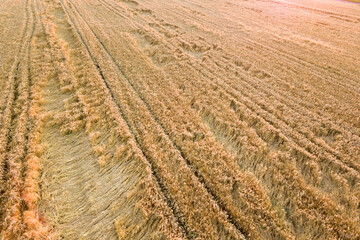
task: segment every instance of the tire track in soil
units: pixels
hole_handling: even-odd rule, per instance
[[[196,178],[205,188],[214,201],[215,201],[221,210],[225,213],[228,218],[228,220],[241,234],[245,235],[243,230],[237,225],[232,217],[219,200],[212,191],[205,183],[204,179],[199,174],[192,166],[189,161],[176,143],[172,139],[169,134],[163,126],[158,118],[154,114],[150,107],[145,100],[140,94],[126,74],[121,68],[114,58],[99,38],[86,21],[82,16],[75,5],[69,0],[73,9],[75,9],[78,14],[86,24],[93,34],[102,48],[111,59],[113,63],[121,73],[128,82],[139,98],[144,104],[151,115],[155,121],[161,128],[163,132],[171,142],[173,146],[179,153],[185,162],[188,167],[193,173]],[[128,124],[129,128],[133,129],[128,120],[116,98],[103,73],[99,65],[94,57],[92,57],[94,63],[103,79],[122,115]],[[90,49],[86,44],[81,36],[80,32],[72,21],[79,35],[87,49],[90,55],[92,55]],[[138,138],[132,129],[132,134],[133,134],[143,153],[144,153],[141,146]],[[67,13],[70,19],[71,18],[66,8],[64,3],[61,1],[64,9]],[[191,238],[191,234],[188,230],[185,230],[187,234],[188,238]],[[185,229],[186,229],[185,224],[183,221],[180,225]],[[171,204],[172,208],[175,209],[173,204]],[[163,184],[161,184],[163,189],[165,188]],[[169,204],[174,201],[169,200]],[[178,214],[176,214],[178,219],[180,218]],[[153,170],[155,173],[156,171],[154,168]]]
[[[326,151],[328,151],[328,153],[332,154],[337,158],[339,159],[337,160],[341,160],[340,156],[331,151],[331,149],[329,149],[325,148]],[[312,142],[312,143],[317,145],[322,148],[323,146],[317,144],[319,143],[315,142]],[[280,118],[279,120],[279,122],[280,120],[283,125],[284,123]],[[273,124],[274,123],[268,122],[269,124]],[[107,7],[105,8],[109,9],[111,8]],[[117,13],[113,11],[116,15]],[[252,107],[251,109],[253,110]],[[266,110],[265,108],[264,110]],[[278,129],[277,127],[276,129]],[[354,168],[353,170],[355,170]]]
[[[77,136],[70,136],[67,138],[58,133],[58,130],[48,129],[44,135],[44,141],[51,141],[54,137],[50,135],[56,135],[57,138],[64,139],[64,141],[57,141],[56,143],[60,149],[62,149],[66,152],[73,152],[74,154],[66,155],[65,159],[73,159],[62,164],[62,162],[58,160],[65,158],[57,154],[58,150],[52,147],[47,151],[50,155],[50,159],[57,160],[55,165],[59,167],[58,169],[65,169],[65,174],[67,170],[76,169],[80,169],[77,173],[73,172],[68,172],[65,183],[64,182],[64,178],[60,177],[59,182],[66,184],[66,183],[70,184],[72,191],[76,186],[79,187],[75,192],[75,196],[78,192],[82,192],[82,185],[84,184],[88,186],[85,188],[90,188],[94,191],[89,192],[89,201],[94,197],[91,197],[95,190],[107,189],[107,187],[102,188],[98,186],[97,187],[93,186],[89,187],[89,184],[92,184],[93,180],[93,177],[98,178],[108,178],[112,179],[112,183],[107,185],[111,187],[110,191],[114,191],[113,186],[116,186],[124,180],[118,178],[123,178],[122,174],[114,176],[107,176],[110,174],[117,174],[115,170],[107,171],[101,171],[100,174],[97,170],[96,161],[87,168],[83,166],[88,165],[88,161],[83,162],[83,158],[91,158],[91,154],[86,151],[81,151],[82,158],[74,157],[73,155],[78,152],[73,151],[77,151],[71,148],[73,147],[63,143],[71,141],[78,147],[83,145],[82,149],[91,149],[88,140],[83,133],[77,134]],[[49,88],[49,91],[56,94],[56,96],[63,100],[67,98],[65,93],[62,93],[59,88],[58,83],[55,83],[53,79],[50,85],[46,87]],[[102,205],[107,208],[103,211],[106,216],[98,216],[89,223],[93,224],[94,221],[103,221],[103,218],[107,218],[109,217],[105,210],[109,208],[115,208],[111,202],[107,207],[108,203]],[[91,231],[84,232],[84,234],[89,234],[88,237],[102,238],[106,236],[102,235],[101,236],[92,229]],[[49,104],[59,108],[58,103],[62,101],[57,101],[52,98],[52,96],[48,96]],[[71,204],[71,202],[78,202],[76,198],[68,201],[70,202],[65,204],[65,207],[76,208],[77,204]],[[53,166],[52,168],[53,163],[47,159],[43,159],[47,165],[48,172],[52,172]],[[138,186],[132,181],[124,181],[131,185],[131,187],[127,186],[119,186],[126,189],[131,188]],[[54,183],[52,177],[50,177],[49,182],[45,181],[45,184],[50,186],[58,184],[57,182]],[[118,189],[115,187],[116,195],[117,198],[123,197],[124,193],[121,191],[116,191]],[[153,221],[158,221],[158,219],[151,218],[147,219],[152,222],[147,223],[152,225],[157,223]],[[81,216],[73,220],[78,222],[75,224],[79,224],[78,219],[80,222],[84,220]],[[61,71],[55,66],[54,60],[52,60],[52,66],[57,72]],[[99,196],[103,196],[106,202],[106,197],[109,193],[102,192]],[[86,199],[81,196],[77,198],[82,199],[79,204],[83,204]],[[48,38],[47,41],[47,48],[49,49],[53,48],[50,45]],[[54,54],[50,51],[51,60],[55,58]],[[61,196],[66,195],[67,191],[59,193]],[[84,206],[80,205],[77,209],[81,209],[83,212]],[[56,172],[52,174],[57,177],[60,172]],[[43,32],[46,32],[45,27],[43,22],[42,26],[43,28]],[[114,217],[115,212],[111,212],[110,216]],[[83,215],[87,215],[89,214],[86,210]],[[71,232],[67,231],[67,235],[69,238],[69,232],[71,235]],[[129,165],[124,171],[128,171]],[[115,238],[115,234],[110,237]],[[139,234],[143,234],[140,230]],[[135,216],[136,219],[140,216]],[[57,215],[55,212],[55,219]],[[70,236],[75,237],[74,234]],[[60,106],[60,109],[64,108]],[[80,144],[78,138],[80,138]],[[74,159],[78,159],[75,162]],[[70,164],[73,167],[69,167]],[[136,167],[132,168],[136,170]],[[64,209],[62,210],[66,211],[68,210]],[[74,218],[74,216],[70,216],[70,217]],[[101,230],[96,232],[102,232]],[[115,169],[119,167],[118,165]],[[108,240],[109,235],[107,235]],[[114,203],[117,201],[113,201]],[[50,205],[50,209],[52,208]],[[82,225],[79,226],[83,227]]]
[[[19,95],[18,90],[19,83],[19,79],[20,59],[25,47],[26,41],[26,35],[28,31],[29,26],[30,16],[28,5],[29,0],[27,0],[25,8],[26,14],[26,19],[21,41],[17,55],[16,55],[10,72],[8,84],[7,88],[9,92],[6,97],[6,106],[4,112],[2,116],[2,127],[0,135],[0,141],[2,142],[0,150],[0,179],[1,183],[0,190],[0,202],[2,206],[6,204],[2,201],[6,201],[4,195],[7,182],[7,178],[9,167],[7,161],[8,157],[8,153],[11,148],[10,144],[12,140],[12,135],[14,122],[16,117],[14,111],[15,106]],[[0,214],[0,232],[3,221],[3,216],[5,209],[2,208]]]
[[[333,156],[348,167],[356,171],[359,171],[356,167],[346,161],[342,161],[342,157],[332,149],[328,147],[320,145],[318,142],[315,142],[311,139],[309,139],[310,142],[316,146],[320,148],[325,150],[325,151]],[[208,67],[201,64],[201,69],[199,69],[191,65],[188,66],[190,67],[197,71],[201,73],[204,77],[212,79],[211,75],[214,75],[215,78],[220,78],[222,77],[218,75],[213,73],[212,72],[207,70],[207,74],[211,74],[209,75],[204,75],[204,69],[207,69]],[[114,11],[110,6],[105,7],[117,15],[121,17],[124,17],[118,11]],[[237,91],[242,92],[227,82],[225,82],[226,86],[227,86]],[[290,136],[288,137],[290,137],[295,141],[298,146],[304,147],[302,143],[299,145],[298,141]],[[276,99],[280,99],[283,104],[285,104],[284,99],[278,97],[280,96],[276,95]],[[299,137],[304,137],[308,139],[303,133],[298,132]],[[266,111],[268,111],[266,112],[272,116],[273,116],[271,112],[266,108],[261,108]],[[283,121],[282,119],[279,119],[280,122],[283,126],[283,124],[288,125],[288,123]],[[313,154],[314,152],[310,149],[309,149],[305,151]],[[255,89],[253,85],[248,84],[253,91]],[[294,111],[295,107],[299,107],[291,105],[291,110]],[[246,95],[249,99],[252,98],[250,97],[252,96]],[[171,51],[171,47],[167,47],[170,51]],[[269,94],[268,90],[265,93]],[[264,48],[266,46],[260,45]],[[321,116],[320,115],[320,119],[323,120]],[[115,2],[114,5],[118,6]],[[253,40],[252,43],[256,43]],[[217,84],[216,80],[214,84]],[[319,114],[315,116],[319,117]],[[315,117],[314,119],[319,119]],[[172,44],[170,43],[168,42],[168,44]],[[272,125],[275,123],[271,123]],[[344,130],[347,132],[349,131]],[[230,56],[232,56],[231,53]],[[313,114],[312,111],[311,114]],[[101,3],[103,2],[102,0]]]
[[[1,156],[3,164],[2,180],[4,189],[1,189],[1,202],[3,206],[0,217],[0,230],[2,235],[6,237],[18,237],[24,230],[22,215],[24,210],[25,204],[21,198],[22,194],[25,172],[25,165],[24,161],[27,154],[30,125],[29,115],[31,99],[31,88],[32,84],[30,72],[30,65],[31,57],[30,55],[34,33],[36,29],[36,15],[33,6],[32,0],[29,7],[29,1],[26,2],[26,23],[21,45],[15,61],[16,65],[11,83],[10,92],[8,96],[8,104],[5,112],[4,117],[8,119],[7,130],[5,134],[7,138],[5,146],[5,153]],[[30,31],[29,38],[26,37],[26,33]],[[29,25],[30,20],[32,22],[30,30]]]
[[[72,20],[71,16],[64,5],[63,1],[58,1],[61,3],[62,7],[71,21],[77,33],[88,53],[95,66],[106,86],[113,100],[117,106],[122,117],[125,121],[137,144],[142,153],[145,157],[150,165],[152,174],[154,177],[163,194],[168,205],[171,209],[173,213],[176,218],[179,225],[184,231],[188,239],[192,239],[192,234],[186,227],[178,213],[174,205],[174,200],[172,200],[160,178],[156,170],[154,169],[153,164],[146,153],[144,152],[142,147],[137,136],[134,132],[132,127],[129,123],[129,121],[121,107],[115,97],[100,67],[83,38],[79,30]]]
[[[304,145],[305,144],[298,143],[299,137],[299,135],[295,135],[298,137],[296,138],[292,138],[294,137],[290,136],[291,141],[294,141],[295,145],[295,146],[299,147],[305,151],[306,152],[312,154],[312,156],[316,156],[314,155],[313,155],[315,150],[313,148],[305,150]],[[325,148],[324,150],[325,150],[330,154],[337,158],[340,162],[334,163],[335,164],[339,164],[344,167],[343,162],[338,154],[333,153],[330,149]],[[273,122],[268,119],[267,118],[266,122],[277,129],[278,129],[279,125],[277,124],[276,123],[276,127]],[[314,145],[323,149],[323,146],[320,145],[316,142],[311,141],[311,145],[314,146]],[[194,67],[195,70],[203,74],[204,74],[202,70],[201,69],[197,69]],[[281,125],[288,124],[283,122],[283,121],[284,120],[279,119]],[[238,99],[236,95],[233,95],[235,93],[230,93],[231,95],[229,95],[236,98],[234,99]],[[113,10],[114,13],[121,16],[121,13],[118,12]],[[205,75],[203,75],[207,78],[213,79],[211,76]],[[351,171],[356,169],[346,168]],[[265,116],[259,116],[261,120]],[[304,135],[300,134],[300,138],[301,137],[305,137]],[[255,112],[256,111],[252,108],[249,109],[252,109],[250,110]],[[270,114],[272,114],[266,110],[268,109],[263,109],[265,110]],[[248,108],[250,108],[248,104],[246,104]],[[322,158],[324,161],[324,157],[322,154]],[[220,79],[220,76],[216,76],[214,77],[219,77]],[[205,68],[206,70],[206,67],[202,68],[204,69]],[[349,165],[346,165],[347,168]],[[217,84],[216,81],[215,84]],[[247,95],[246,95],[246,96],[250,97]],[[233,89],[236,90],[238,89]],[[229,94],[228,90],[227,91]]]
[[[266,50],[273,49],[274,51],[278,51],[275,53],[279,53],[280,50],[274,49],[274,48],[270,46],[266,46],[253,40],[239,36],[240,37],[246,42],[247,40],[248,44],[254,44],[255,48],[259,46],[262,50],[263,48]],[[322,74],[320,73],[316,75],[319,77],[325,75],[324,77],[328,77],[327,74]],[[323,116],[317,115],[319,119],[323,119]],[[233,57],[235,56],[231,53],[226,53]],[[303,64],[309,64],[303,60],[302,59]],[[174,9],[169,9],[169,11],[174,11]],[[193,17],[194,21],[199,20],[195,18],[194,18]],[[290,62],[285,59],[286,62],[292,63],[290,60]],[[179,14],[181,17],[180,13],[175,12],[175,14]],[[293,59],[295,63],[297,62],[296,59]],[[354,89],[353,87],[349,88],[346,89]],[[315,66],[315,65],[312,67],[318,67],[317,65]],[[285,53],[285,58],[287,54],[288,55],[290,55]],[[296,58],[298,57],[296,56],[292,56]],[[356,134],[352,132],[351,134]],[[301,63],[297,64],[300,65],[301,65]],[[360,136],[358,133],[357,136]],[[336,78],[339,76],[335,76]],[[272,52],[267,51],[270,53]],[[279,80],[278,77],[277,80]],[[298,97],[297,101],[299,99]],[[192,17],[191,15],[190,17]],[[282,55],[284,55],[283,53]],[[341,80],[340,82],[342,82]]]
[[[166,130],[161,122],[151,109],[151,108],[145,100],[138,91],[132,82],[116,61],[94,31],[93,31],[89,25],[84,19],[80,13],[75,5],[70,1],[72,5],[71,6],[76,10],[78,14],[83,20],[91,31],[101,46],[107,54],[112,60],[115,66],[117,67],[136,93],[139,98],[140,98],[155,121],[161,128],[162,130],[171,142],[174,148],[178,151],[188,167],[193,173],[198,180],[205,188],[212,198],[226,215],[228,217],[228,221],[234,226],[236,227],[239,232],[245,235],[243,230],[236,223],[236,222],[231,215],[226,209],[224,205],[208,186],[205,181],[203,177],[197,172],[186,157],[180,148],[173,140],[170,136],[169,132]],[[111,88],[107,82],[103,74],[101,73],[102,76],[117,105],[121,110],[121,107],[115,97]],[[101,70],[98,64],[96,65],[100,72]],[[181,226],[185,226],[184,222]],[[127,119],[124,114],[125,119]],[[137,140],[138,144],[140,142]],[[128,126],[132,129],[132,127]]]

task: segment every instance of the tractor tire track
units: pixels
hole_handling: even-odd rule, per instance
[[[66,13],[77,33],[82,42],[82,44],[86,49],[94,65],[99,73],[107,88],[113,100],[118,108],[120,113],[122,117],[125,121],[139,148],[147,160],[151,168],[152,175],[153,175],[158,185],[161,190],[168,205],[171,209],[179,225],[184,231],[187,237],[187,239],[191,239],[191,235],[190,230],[188,230],[181,218],[173,200],[170,195],[167,191],[157,171],[153,166],[152,162],[144,151],[142,146],[137,136],[134,132],[133,128],[130,124],[128,119],[119,103],[118,102],[106,79],[102,70],[97,62],[96,58],[94,57],[75,23],[67,9],[62,1],[60,1],[62,7]]]
[[[6,152],[3,156],[4,166],[4,171],[3,175],[6,188],[2,195],[4,205],[1,222],[1,234],[6,237],[16,237],[22,234],[23,228],[20,223],[22,222],[23,204],[21,199],[25,173],[25,167],[24,160],[27,153],[27,149],[30,126],[29,115],[31,95],[31,87],[32,85],[30,73],[30,62],[31,58],[30,54],[32,42],[36,26],[36,15],[31,1],[30,6],[26,6],[28,13],[28,19],[32,22],[28,38],[24,38],[24,42],[19,55],[19,61],[15,70],[16,74],[13,79],[13,91],[11,91],[9,98],[9,107],[6,111],[11,114],[8,127],[6,147]],[[18,224],[21,226],[16,226]]]
[[[350,162],[346,161],[342,161],[345,156],[341,156],[332,149],[330,147],[321,145],[317,142],[315,142],[311,139],[308,140],[313,144],[321,149],[324,149],[325,151],[333,156],[341,162],[345,164],[350,168],[356,171],[360,171],[360,170]],[[265,86],[261,85],[261,89],[258,90],[268,94],[270,94],[279,99],[284,106],[288,107],[289,102],[284,99],[277,94],[268,91],[263,89]],[[189,64],[189,68],[190,67],[201,73],[206,69],[209,67],[201,63],[199,68],[194,67],[193,65],[197,66],[196,62],[195,64]],[[206,78],[215,79],[210,76],[215,76],[216,79],[220,79],[223,77],[216,74],[212,71],[206,70],[208,75],[204,75]],[[281,125],[286,125],[290,127],[288,123],[283,120],[278,118],[271,113],[267,108],[260,107],[273,117],[279,119]],[[251,81],[251,83],[245,83],[252,91],[256,91],[259,87],[259,85],[253,85]],[[105,5],[105,1],[101,1],[107,9],[111,10],[113,12],[117,15],[123,17],[120,12],[114,10],[109,6]],[[237,87],[231,85],[230,80],[225,83],[230,87],[239,92],[244,92],[237,89]],[[290,102],[292,112],[299,108],[299,105],[294,105]],[[253,99],[245,92],[246,96],[253,102],[259,105],[257,101]],[[317,115],[314,118],[312,115],[312,119],[320,119],[323,123],[324,121],[321,116]],[[308,138],[303,133],[297,132],[301,138]],[[294,139],[298,145],[305,149],[306,147],[301,144],[299,145],[298,141]],[[256,82],[254,77],[249,76],[248,78]],[[310,150],[309,154],[310,153],[314,154],[314,150]],[[168,50],[172,51],[171,47],[169,45]],[[170,44],[168,41],[163,44]],[[117,6],[117,3],[114,3],[114,6]],[[218,81],[214,81],[215,85]],[[266,89],[270,89],[269,85]],[[224,63],[225,66],[229,64]],[[142,27],[139,24],[138,27]],[[304,112],[307,112],[306,108]],[[341,126],[335,125],[339,127]],[[175,47],[174,45],[171,46]],[[279,80],[278,78],[275,79]]]
[[[132,82],[116,61],[94,31],[91,28],[84,18],[82,17],[77,8],[70,0],[72,8],[76,10],[79,15],[91,30],[93,34],[96,38],[99,43],[107,54],[112,60],[114,64],[117,67],[136,93],[137,95],[142,101],[145,105],[147,109],[151,114],[157,124],[161,127],[163,131],[172,143],[175,149],[179,152],[181,156],[198,180],[205,188],[212,197],[213,199],[218,205],[223,212],[225,212],[228,218],[229,222],[237,228],[239,232],[243,233],[243,230],[240,229],[225,207],[219,200],[205,182],[203,178],[194,168],[176,143],[173,141],[168,132],[161,123],[159,119],[154,114],[150,107],[145,100],[140,94]],[[105,81],[108,88],[111,94],[119,108],[121,110],[121,106],[118,103],[114,94],[109,85],[105,79],[105,78],[102,72],[101,74],[104,81]],[[125,120],[129,123],[126,116],[124,115],[123,111],[121,111]],[[101,73],[101,71],[99,65],[97,64],[95,59],[95,64]],[[135,134],[133,133],[136,138],[139,144],[139,141]],[[87,47],[89,54],[91,54],[89,48]],[[131,125],[128,124],[130,129],[132,129]],[[181,225],[184,226],[184,223]],[[79,34],[81,37],[80,33]],[[65,9],[65,5],[64,6]]]

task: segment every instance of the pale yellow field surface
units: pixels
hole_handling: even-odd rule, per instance
[[[0,0],[0,240],[25,239],[122,239],[126,240],[149,239],[275,239],[360,239],[360,4],[355,1],[325,0]]]

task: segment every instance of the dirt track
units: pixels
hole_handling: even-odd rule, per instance
[[[90,0],[0,0],[0,239],[297,239],[360,239],[360,3],[331,0]]]

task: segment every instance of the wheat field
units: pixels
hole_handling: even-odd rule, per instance
[[[0,239],[161,239],[360,239],[360,4],[356,1],[319,0],[0,0]]]

